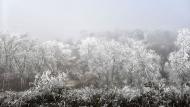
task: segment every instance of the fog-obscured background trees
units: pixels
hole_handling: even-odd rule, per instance
[[[62,87],[66,86],[71,87],[81,87],[92,86],[96,88],[112,88],[116,87],[121,88],[126,86],[135,87],[143,91],[143,85],[148,82],[160,83],[158,81],[165,80],[169,84],[177,84],[181,90],[183,85],[189,82],[189,48],[190,50],[189,41],[189,29],[184,29],[177,33],[173,32],[165,31],[144,32],[146,31],[137,30],[129,32],[123,31],[96,33],[88,33],[78,41],[63,42],[54,40],[42,42],[38,40],[29,39],[26,35],[1,34],[0,39],[0,74],[1,78],[0,87],[3,90],[9,90],[9,89],[18,91],[27,89],[30,87],[38,85],[43,86],[49,85],[50,86],[58,85]]]
[[[171,82],[172,82],[180,88],[182,93],[183,93],[184,89],[186,85],[190,86],[189,81],[190,83],[190,30],[188,29],[183,29],[178,32],[178,34],[177,39],[175,43],[176,45],[176,50],[171,53],[170,53],[168,66],[170,69],[169,75],[170,75]]]

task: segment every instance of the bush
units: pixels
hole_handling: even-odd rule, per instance
[[[125,86],[127,87],[125,87],[121,89],[116,88],[114,89],[96,89],[87,87],[79,89],[74,89],[70,90],[61,88],[53,88],[52,90],[44,91],[37,90],[36,88],[31,89],[27,91],[20,93],[11,92],[7,92],[4,96],[0,98],[1,104],[1,106],[13,106],[11,107],[20,106],[26,107],[41,106],[52,106],[50,107],[56,106],[54,107],[61,106],[70,106],[74,107],[83,106],[93,106],[97,107],[104,106],[114,107],[118,106],[125,107],[125,106],[130,107],[145,107],[149,106],[154,107],[164,106],[169,107],[189,107],[190,103],[190,95],[188,94],[181,95],[178,93],[172,90],[166,91],[162,91],[160,92],[157,90],[152,89],[147,92],[140,94],[139,90],[129,87]]]
[[[56,75],[52,73],[54,72],[49,71],[45,71],[47,72],[43,72],[42,75],[38,74],[37,76],[36,74],[34,85],[35,85],[35,89],[36,88],[39,90],[50,90],[56,87],[58,88],[59,87],[64,87],[64,82],[67,76],[66,75],[64,72],[56,74]]]

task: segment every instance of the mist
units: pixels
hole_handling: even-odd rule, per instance
[[[84,32],[103,32],[107,31],[128,30],[133,30],[137,29],[146,30],[170,30],[174,31],[180,28],[186,27],[190,27],[190,16],[189,12],[190,8],[190,0],[156,0],[158,1],[146,0],[141,1],[135,0],[76,0],[55,0],[57,1],[49,0],[1,0],[1,14],[0,12],[1,24],[0,31],[4,32],[19,33],[25,33],[33,37],[38,38],[44,40],[48,40],[55,39],[62,40],[70,38],[77,38]]]

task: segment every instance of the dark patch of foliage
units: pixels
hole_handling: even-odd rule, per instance
[[[125,97],[120,93],[116,92],[112,90],[104,90],[100,92],[93,94],[90,93],[91,96],[87,97],[90,99],[85,100],[77,95],[78,92],[73,92],[73,90],[63,89],[54,89],[54,90],[47,92],[42,92],[41,94],[37,94],[30,98],[26,97],[16,103],[9,103],[14,100],[13,97],[15,98],[15,94],[10,94],[1,98],[0,103],[1,106],[6,107],[13,107],[17,106],[26,107],[40,107],[38,106],[47,107],[63,107],[61,106],[71,107],[88,106],[99,107],[103,106],[110,107],[118,107],[116,106],[125,107],[161,107],[159,106],[168,107],[190,107],[190,94],[187,94],[181,95],[177,93],[173,92],[168,92],[153,90],[151,90],[145,93],[135,97],[131,99]],[[8,96],[10,101],[4,101],[8,98]]]

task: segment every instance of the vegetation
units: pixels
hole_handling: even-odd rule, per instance
[[[94,107],[104,106],[108,107],[113,106],[119,106],[123,107],[127,106],[138,107],[140,106],[145,107],[149,106],[154,107],[164,106],[169,107],[186,107],[190,106],[190,59],[190,29],[183,29],[178,32],[177,38],[174,33],[164,32],[159,31],[152,33],[148,33],[140,31],[115,33],[111,33],[111,36],[96,34],[92,37],[88,36],[76,42],[71,42],[49,41],[41,42],[37,40],[32,40],[24,35],[13,35],[1,34],[0,39],[0,74],[1,78],[0,85],[1,90],[0,95],[0,106],[24,107],[53,106],[57,107],[68,106],[72,106],[76,107],[81,106],[96,106]],[[158,39],[151,39],[158,36],[153,35],[168,35],[167,40],[162,36]],[[162,42],[156,42],[156,40],[160,41]]]

